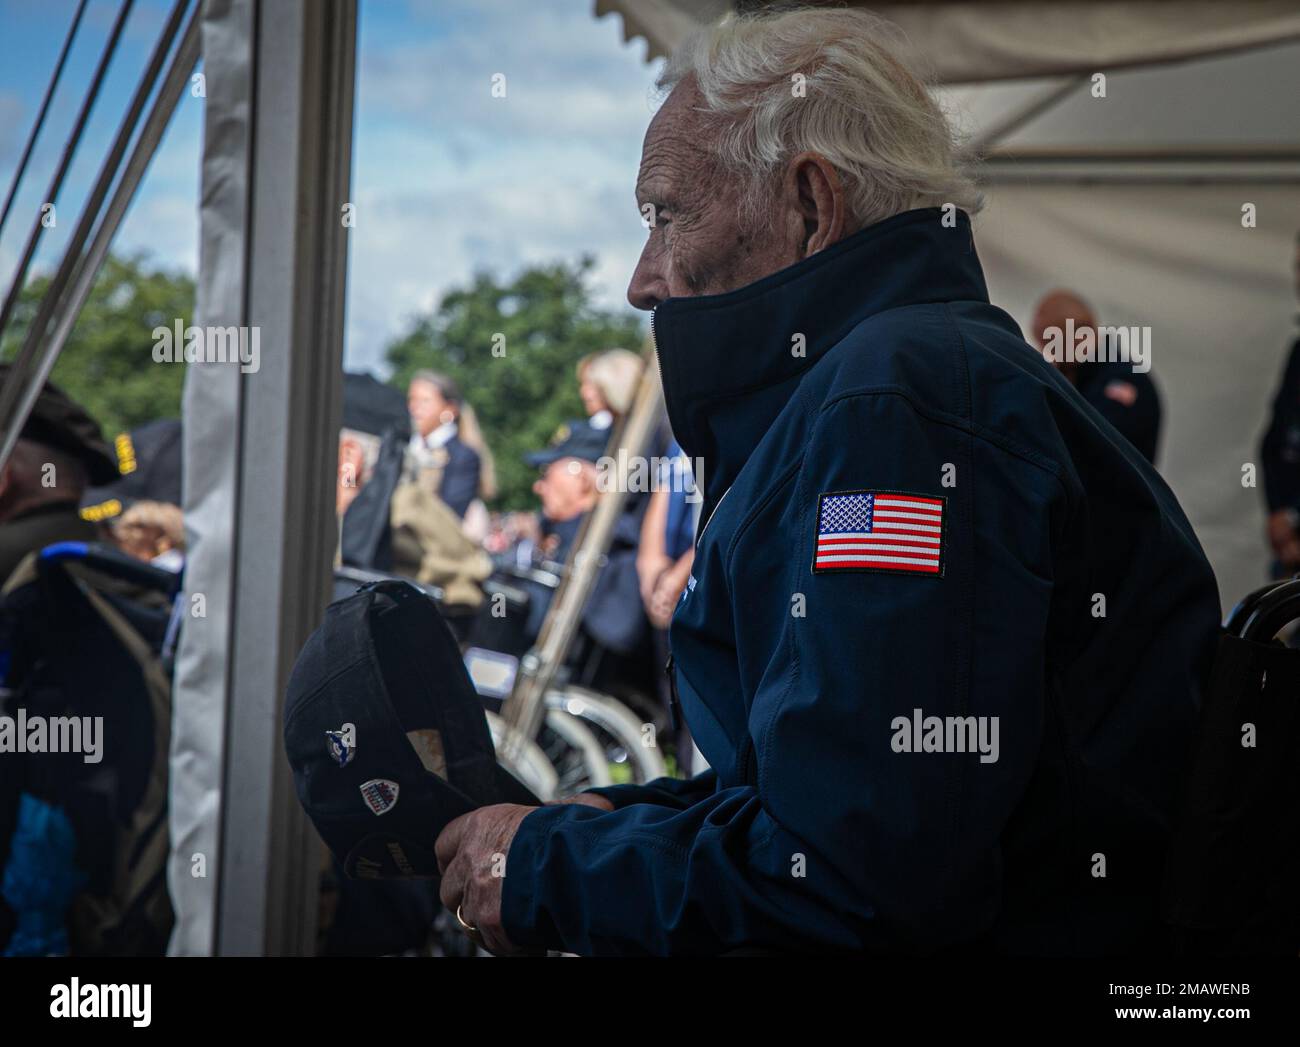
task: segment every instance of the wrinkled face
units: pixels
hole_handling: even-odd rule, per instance
[[[791,249],[788,236],[744,228],[737,212],[739,180],[720,173],[701,140],[709,133],[695,110],[703,100],[690,78],[677,86],[652,120],[645,137],[635,199],[644,221],[650,222],[647,240],[629,285],[628,300],[635,308],[651,310],[665,299],[724,293],[742,287],[798,260],[799,254]],[[789,232],[781,223],[773,223],[784,232]]]
[[[408,388],[408,410],[410,414],[413,428],[422,436],[426,437],[445,420],[444,413],[452,412],[451,406],[436,386],[430,382],[422,381],[413,381]]]
[[[570,520],[591,508],[595,486],[594,478],[595,468],[591,463],[574,458],[565,458],[552,463],[545,468],[532,489],[542,502],[542,514],[551,521],[562,522]]]

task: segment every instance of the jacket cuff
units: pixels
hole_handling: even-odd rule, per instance
[[[651,792],[640,785],[631,783],[589,788],[582,790],[583,795],[592,794],[606,798],[613,804],[615,810],[632,804],[646,802],[655,802],[651,797]]]
[[[551,947],[542,928],[538,927],[537,894],[537,879],[541,871],[540,866],[551,833],[560,820],[574,809],[571,805],[539,807],[521,821],[512,840],[506,859],[506,872],[502,882],[501,911],[502,925],[510,942],[519,947]],[[597,814],[596,808],[587,808]]]

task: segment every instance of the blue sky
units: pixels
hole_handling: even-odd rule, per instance
[[[505,276],[530,263],[595,255],[593,286],[600,304],[625,309],[624,289],[644,237],[632,191],[643,131],[657,103],[653,83],[658,64],[645,64],[643,42],[624,45],[616,18],[594,19],[591,0],[361,0],[352,198],[357,212],[351,235],[346,361],[348,367],[382,369],[382,348],[416,313],[432,308],[445,291],[484,267]],[[144,251],[159,264],[193,272],[196,264],[198,182],[203,100],[185,96],[115,245],[121,251]],[[0,193],[7,187],[75,7],[75,0],[0,0]],[[46,232],[36,269],[55,265],[168,9],[162,0],[138,0],[60,202],[57,227]],[[91,0],[47,126],[0,244],[0,281],[7,284],[114,16],[119,0]],[[495,74],[505,77],[506,97],[491,97]]]

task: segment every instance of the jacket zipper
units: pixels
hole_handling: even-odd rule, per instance
[[[670,695],[669,711],[671,727],[675,731],[679,731],[686,722],[681,705],[676,681],[675,660],[670,650],[664,669],[668,678]],[[754,752],[754,743],[746,730],[746,742],[738,764],[738,773],[741,780],[756,787],[757,781],[749,782],[749,770]],[[731,490],[730,485],[712,509],[697,533],[695,544],[697,551],[702,538],[718,509]],[[655,335],[655,319],[657,308],[650,312],[650,335],[658,357],[658,347]],[[662,364],[660,370],[662,376]]]
[[[697,551],[701,540],[708,526],[728,494],[732,488],[729,486],[712,509],[697,534],[695,544]]]
[[[669,710],[671,727],[675,732],[680,730],[685,721],[681,708],[675,676],[675,664],[673,655],[670,651],[664,669],[668,679],[670,691],[670,697]]]

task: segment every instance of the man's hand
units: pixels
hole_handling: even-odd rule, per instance
[[[680,559],[660,576],[651,599],[647,606],[648,616],[653,626],[659,629],[667,629],[670,624],[677,604],[689,578],[694,558],[688,554]]]
[[[509,941],[501,924],[501,901],[507,854],[518,826],[526,816],[538,808],[511,804],[499,804],[478,809],[454,820],[445,827],[434,844],[441,877],[440,901],[453,913],[457,912],[465,923],[477,929],[485,948],[497,955],[518,955],[527,952]]]
[[[664,553],[652,554],[643,551],[637,556],[636,567],[641,597],[646,610],[650,611],[656,587],[663,574],[673,566],[673,560]]]

